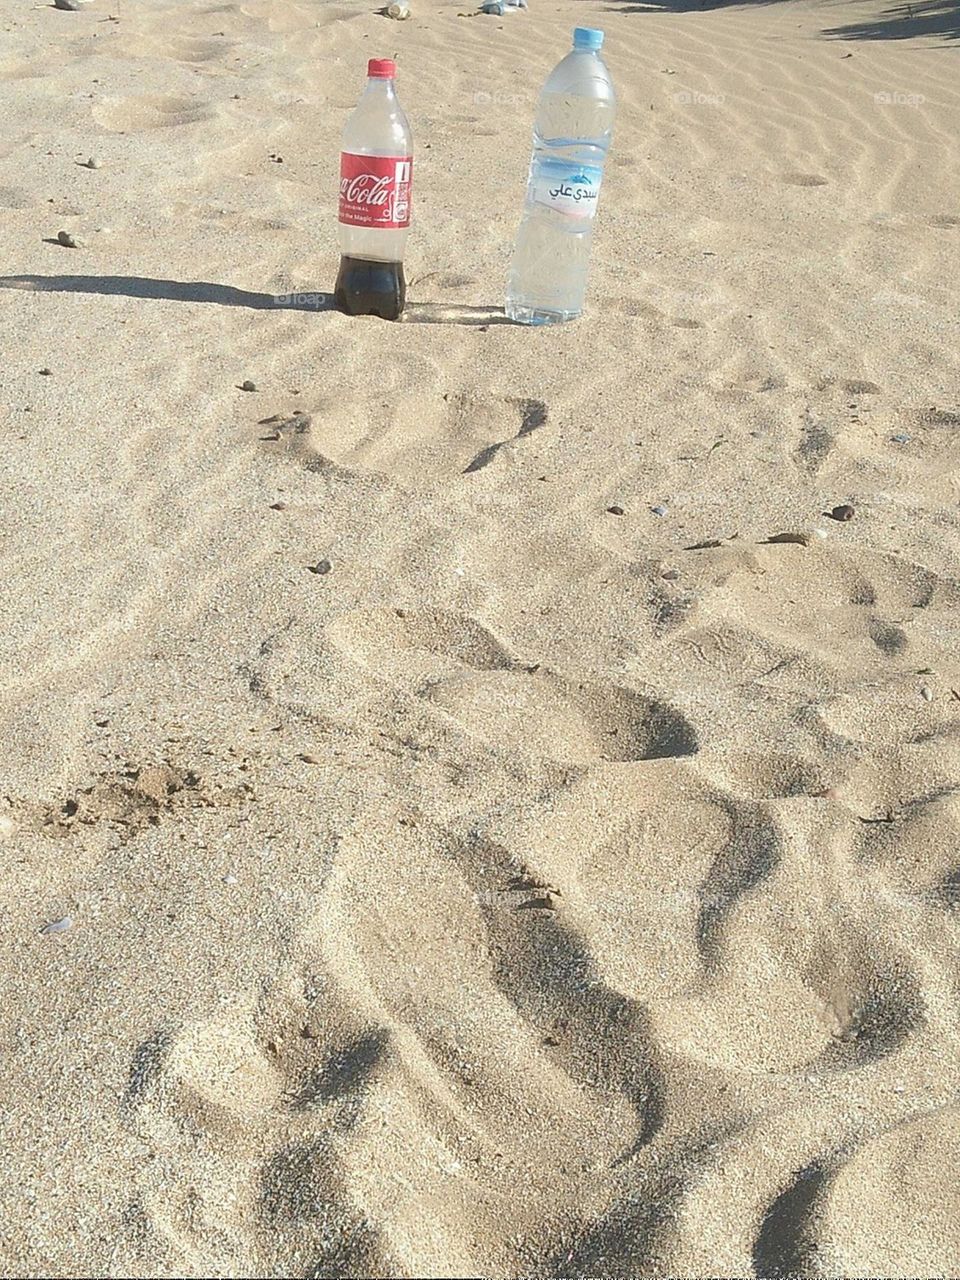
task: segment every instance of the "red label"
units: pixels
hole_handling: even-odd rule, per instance
[[[339,222],[348,225],[386,229],[398,229],[409,226],[412,171],[412,157],[391,157],[364,155],[341,152]]]

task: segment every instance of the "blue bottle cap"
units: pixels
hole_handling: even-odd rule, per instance
[[[573,33],[573,40],[574,48],[580,50],[598,51],[603,44],[604,34],[603,30],[581,27],[576,27]]]

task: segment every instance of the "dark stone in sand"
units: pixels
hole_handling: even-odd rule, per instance
[[[828,513],[829,517],[837,521],[843,522],[848,521],[854,517],[855,513],[855,509],[852,505],[844,504],[835,507]]]

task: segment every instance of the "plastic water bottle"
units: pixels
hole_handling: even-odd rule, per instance
[[[538,102],[524,216],[517,238],[507,290],[506,311],[509,318],[529,324],[557,323],[576,318],[583,310],[592,235],[605,157],[611,141],[615,112],[615,96],[609,72],[598,53],[603,43],[603,31],[577,27],[573,34],[573,48],[548,77]]]

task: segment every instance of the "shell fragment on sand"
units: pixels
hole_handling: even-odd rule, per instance
[[[72,917],[68,915],[56,920],[48,923],[40,929],[41,934],[54,934],[66,931],[72,927],[73,923]]]
[[[804,546],[808,546],[815,540],[816,534],[810,531],[789,531],[776,534],[762,541],[766,544],[798,544]]]

